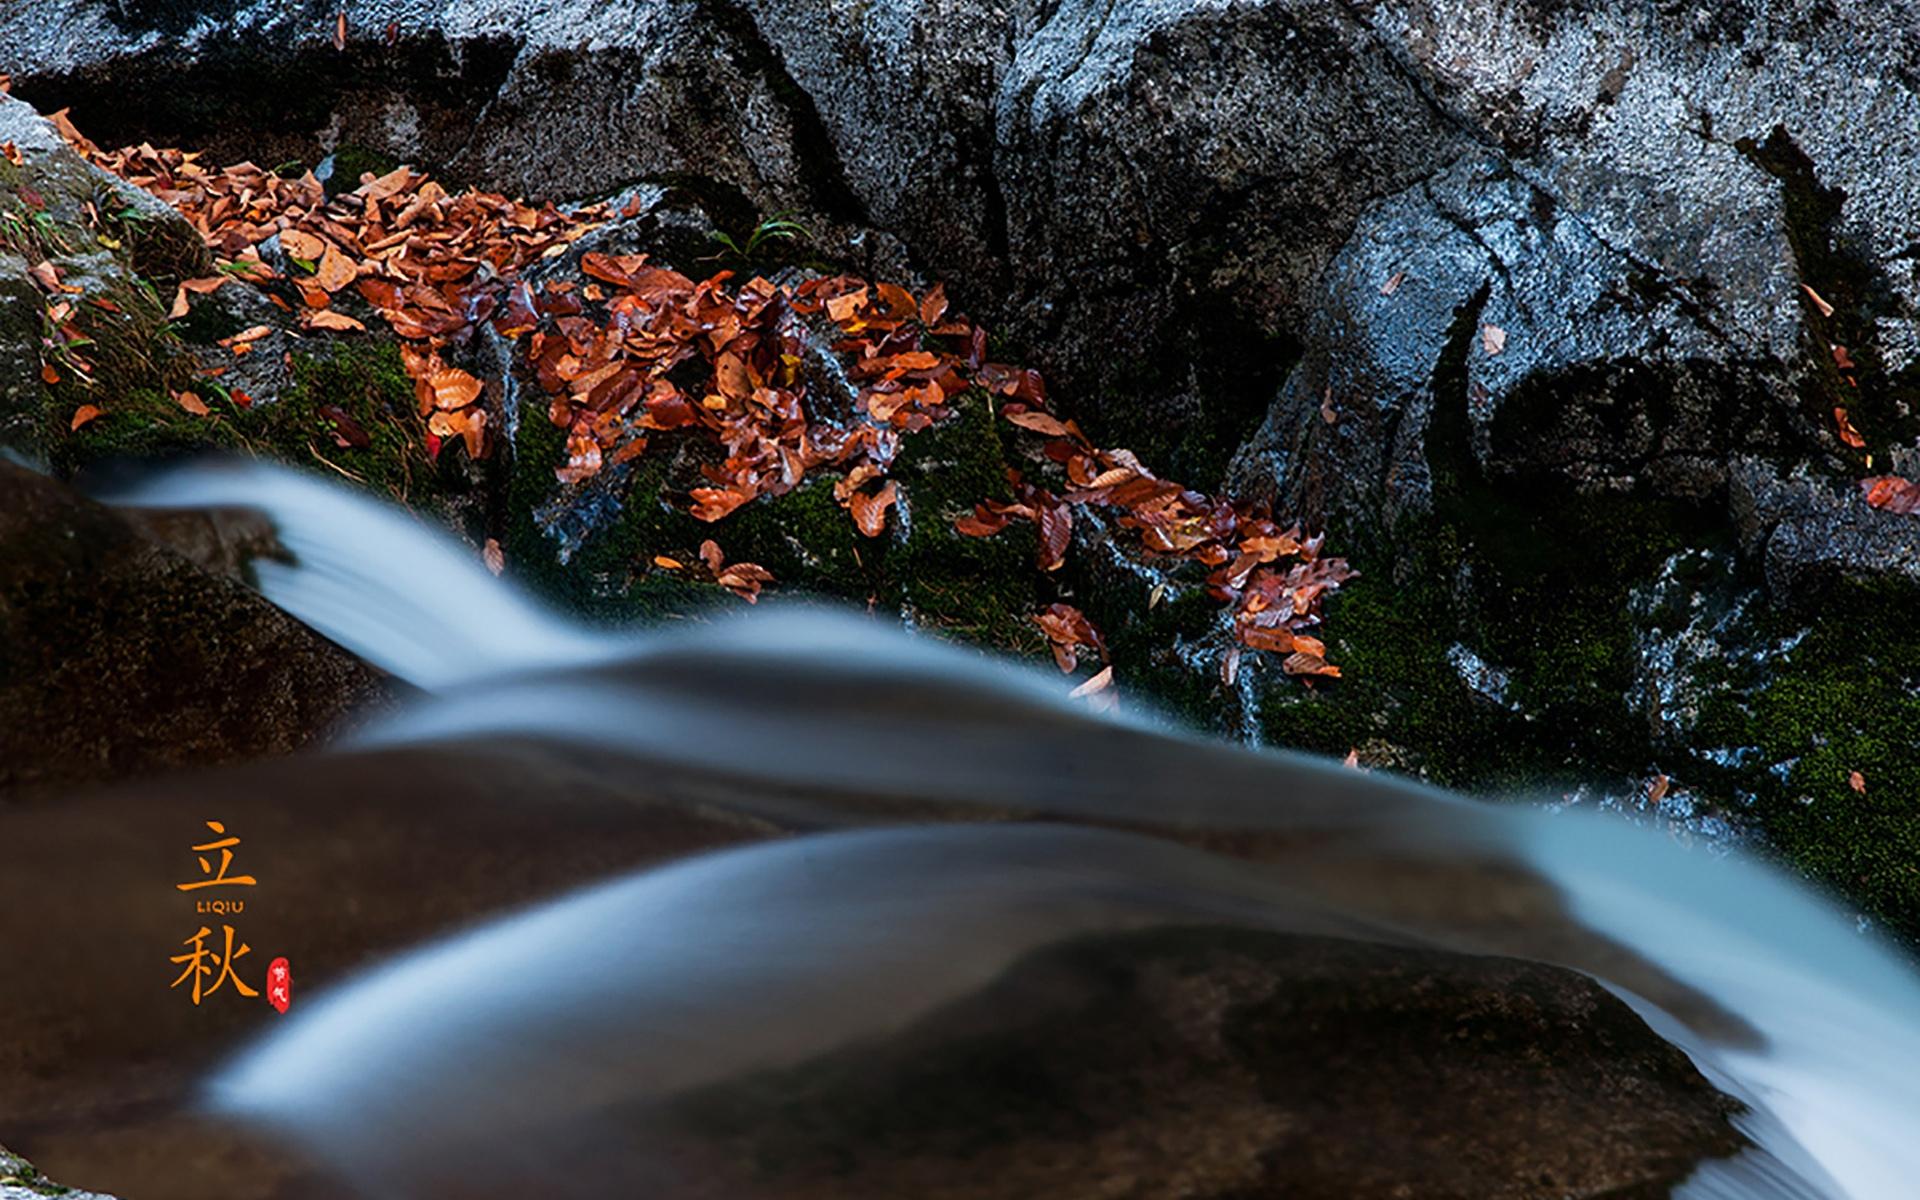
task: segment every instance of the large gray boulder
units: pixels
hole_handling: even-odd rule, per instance
[[[1283,0],[1223,6],[1186,0],[1036,5],[1018,0],[900,0],[827,9],[788,0],[619,5],[373,0],[345,4],[345,49],[326,14],[261,1],[210,6],[63,0],[0,19],[19,92],[41,103],[70,103],[107,136],[180,138],[232,152],[308,154],[343,145],[426,162],[488,186],[567,197],[602,195],[634,181],[679,182],[703,191],[736,222],[787,209],[818,225],[828,250],[858,254],[894,240],[1049,369],[1065,403],[1186,471],[1214,473],[1287,387],[1236,472],[1245,487],[1302,499],[1315,469],[1359,477],[1351,495],[1324,495],[1332,517],[1385,488],[1417,508],[1421,484],[1382,480],[1380,467],[1418,454],[1431,408],[1468,407],[1481,458],[1611,484],[1649,474],[1679,493],[1718,487],[1727,451],[1784,439],[1805,380],[1822,378],[1828,340],[1844,343],[1869,372],[1900,372],[1914,355],[1912,240],[1920,109],[1909,6],[1783,4],[1707,15],[1677,6],[1423,3],[1380,7]],[[1436,384],[1437,348],[1466,308],[1507,340]],[[1330,442],[1314,425],[1329,386],[1337,406],[1377,413]],[[1817,318],[1803,281],[1838,309]],[[1543,391],[1572,401],[1539,415]]]

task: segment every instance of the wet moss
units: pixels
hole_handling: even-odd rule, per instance
[[[1817,621],[1757,691],[1724,693],[1709,702],[1702,714],[1701,739],[1705,744],[1757,747],[1761,752],[1734,781],[1755,797],[1754,810],[1779,854],[1811,878],[1839,892],[1905,938],[1920,939],[1920,736],[1920,628],[1912,619],[1920,594],[1903,585],[1854,583],[1840,586],[1824,605]],[[1778,637],[1797,631],[1788,614],[1771,613],[1769,633]],[[1864,781],[1865,793],[1854,791],[1849,779],[1856,770]]]
[[[412,384],[392,343],[339,339],[293,355],[291,383],[277,400],[246,410],[232,409],[231,422],[243,444],[255,452],[343,475],[371,491],[406,505],[441,515],[449,495],[461,487],[456,460],[465,452],[455,443],[447,443],[437,463],[428,456]],[[367,435],[367,446],[340,446],[329,408],[341,410]]]
[[[1009,460],[991,396],[975,389],[956,399],[953,417],[940,425],[904,439],[893,473],[906,493],[908,524],[905,537],[888,553],[884,599],[904,606],[922,628],[1022,656],[1044,653],[1044,642],[1030,618],[1044,606],[1049,586],[1036,569],[1036,534],[1030,525],[1019,523],[988,539],[958,534],[952,523],[983,500],[1010,500],[1012,495],[1006,475]]]

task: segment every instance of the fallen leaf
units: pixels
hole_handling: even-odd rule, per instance
[[[1072,690],[1069,694],[1071,698],[1078,698],[1092,695],[1106,690],[1113,685],[1113,666],[1109,664],[1100,671]]]
[[[1026,410],[1004,414],[1007,420],[1019,427],[1051,436],[1069,436],[1071,432],[1066,424],[1051,415],[1044,412]]]
[[[1480,330],[1483,349],[1489,356],[1499,355],[1503,350],[1507,341],[1507,335],[1505,330],[1492,324],[1483,324]]]
[[[1823,318],[1831,318],[1835,311],[1832,305],[1825,300],[1812,286],[1802,283],[1801,288]]]
[[[1848,446],[1856,449],[1865,448],[1866,440],[1859,434],[1850,421],[1847,409],[1843,407],[1834,407],[1833,412],[1840,440]]]
[[[342,10],[337,15],[332,35],[332,43],[336,51],[344,51],[347,45],[348,29],[346,12]]]
[[[1391,296],[1401,285],[1407,277],[1406,271],[1399,271],[1388,278],[1380,287],[1380,295],[1385,296]]]
[[[1875,508],[1898,514],[1912,514],[1920,511],[1920,485],[1899,476],[1885,475],[1860,480],[1860,484],[1866,503]]]
[[[331,309],[309,311],[305,318],[305,325],[309,328],[341,332],[364,332],[366,328],[364,324],[355,318]]]
[[[1322,404],[1320,408],[1320,414],[1324,422],[1329,425],[1336,424],[1339,418],[1333,404],[1332,391],[1330,386],[1324,390]]]
[[[44,383],[50,386],[61,382],[61,375],[52,364],[43,362],[40,371],[40,375]]]
[[[1848,776],[1849,787],[1858,794],[1865,795],[1867,788],[1866,781],[1862,773],[1857,770],[1851,770]]]
[[[490,537],[485,540],[482,550],[483,561],[491,573],[496,576],[500,576],[504,570],[504,552],[497,539]]]
[[[478,399],[485,387],[482,380],[459,368],[443,367],[429,371],[427,379],[434,406],[444,410],[454,410],[469,406]]]
[[[173,398],[180,408],[194,415],[201,416],[209,415],[210,409],[196,392],[185,390],[173,393]]]
[[[95,419],[102,415],[102,410],[94,405],[82,405],[76,409],[70,423],[70,431],[76,431]]]
[[[1341,673],[1340,668],[1328,663],[1317,655],[1295,652],[1283,661],[1282,668],[1288,675],[1303,675],[1339,677]]]
[[[0,155],[4,156],[6,160],[16,166],[24,166],[24,157],[12,140],[0,144]]]
[[[657,555],[652,558],[653,564],[666,570],[684,570],[684,564],[678,560],[664,555]]]
[[[372,439],[361,424],[349,413],[338,405],[327,404],[320,407],[317,412],[333,426],[333,434],[336,445],[341,448],[365,449],[371,447]],[[459,430],[435,430],[445,436],[460,432]]]
[[[1835,344],[1832,348],[1832,355],[1837,367],[1843,371],[1852,371],[1857,369],[1857,365],[1849,353],[1847,347]]]
[[[1352,747],[1342,761],[1342,765],[1348,768],[1355,769],[1359,769],[1359,763],[1357,747]]]
[[[896,484],[890,479],[876,494],[856,493],[849,498],[848,506],[857,527],[867,537],[876,537],[885,530],[886,510],[897,501]]]
[[[296,228],[283,230],[278,235],[281,248],[288,257],[316,264],[323,259],[328,250],[327,243],[311,233]]]
[[[1669,791],[1671,782],[1670,777],[1665,774],[1658,774],[1653,782],[1648,792],[1647,800],[1649,804],[1657,805],[1665,798]]]

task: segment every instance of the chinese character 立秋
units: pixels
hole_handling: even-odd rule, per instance
[[[191,847],[199,856],[200,870],[210,878],[196,882],[175,884],[178,890],[187,891],[216,886],[255,886],[257,882],[251,875],[229,876],[227,872],[233,861],[232,847],[240,843],[240,838],[229,836],[207,843]],[[221,858],[217,873],[205,854],[215,850],[220,850]],[[226,834],[225,825],[216,821],[207,821],[206,826],[216,834]]]
[[[238,949],[234,949],[235,931],[231,925],[224,925],[225,954],[210,951],[204,944],[212,931],[204,926],[182,944],[190,947],[189,953],[169,959],[175,964],[186,964],[182,973],[169,987],[176,988],[192,978],[192,1003],[199,1005],[203,996],[218,990],[223,983],[231,980],[235,991],[243,997],[257,997],[259,992],[245,984],[233,971],[234,960],[250,951],[250,947],[242,941]],[[220,969],[211,986],[202,987],[204,977],[215,974],[214,966],[208,965],[208,959]]]

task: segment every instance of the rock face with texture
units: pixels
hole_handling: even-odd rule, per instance
[[[1707,487],[1728,447],[1702,430],[1720,420],[1763,442],[1778,429],[1744,430],[1753,405],[1791,408],[1811,336],[1835,332],[1891,372],[1914,356],[1911,214],[1916,208],[1912,15],[1903,7],[1794,3],[1706,16],[1672,6],[1433,2],[1380,8],[1296,0],[1224,5],[1185,0],[1068,3],[908,0],[831,8],[774,0],[606,8],[549,0],[532,10],[477,0],[365,0],[347,5],[347,48],[332,47],[333,26],[270,4],[102,5],[62,0],[4,28],[21,94],[74,105],[109,133],[298,151],[339,146],[424,160],[486,185],[567,197],[602,195],[634,181],[693,183],[740,215],[800,210],[839,248],[891,239],[1036,353],[1072,406],[1127,431],[1147,413],[1188,426],[1167,442],[1185,465],[1216,468],[1291,370],[1288,396],[1241,469],[1299,495],[1307,468],[1296,448],[1330,383],[1352,407],[1388,406],[1412,439],[1433,405],[1470,407],[1482,456],[1611,480],[1645,470],[1679,489]],[[1509,337],[1431,401],[1404,389],[1432,376],[1433,348],[1466,307]],[[1495,414],[1528,409],[1544,389],[1576,394],[1563,426],[1517,430],[1512,451],[1494,445]],[[1414,337],[1404,358],[1368,338],[1384,322]],[[1810,328],[1806,281],[1841,311]],[[1408,286],[1385,298],[1363,296],[1404,271]],[[1671,435],[1650,429],[1670,407],[1684,419]],[[1365,454],[1354,468],[1379,487]],[[291,74],[299,88],[261,86]]]
[[[0,796],[17,797],[82,783],[145,775],[161,769],[285,753],[326,734],[365,708],[391,699],[391,687],[378,673],[284,614],[246,587],[141,537],[130,524],[51,480],[0,462],[0,665]]]

